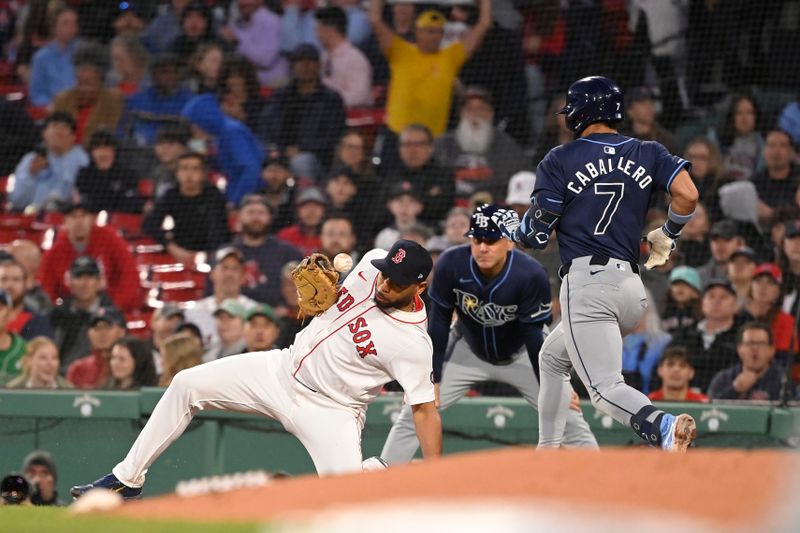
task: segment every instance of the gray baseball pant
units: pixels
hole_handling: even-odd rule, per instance
[[[589,392],[593,405],[622,424],[630,426],[631,417],[651,402],[639,391],[625,384],[622,374],[622,336],[632,330],[639,321],[647,306],[647,299],[643,283],[627,261],[612,259],[605,265],[591,265],[589,256],[573,260],[561,286],[560,299],[562,310],[562,321],[546,339],[540,352],[539,448],[560,447],[567,418],[570,391],[569,374],[573,367]]]
[[[473,384],[490,380],[505,383],[515,387],[533,408],[537,409],[539,390],[539,384],[526,350],[524,346],[515,356],[509,365],[493,365],[477,358],[455,327],[451,332],[448,344],[449,358],[445,364],[440,385],[440,411],[446,409],[464,396]],[[382,458],[390,464],[406,463],[412,460],[419,446],[410,405],[404,405],[388,436],[381,454]],[[564,417],[564,442],[566,446],[574,447],[597,448],[597,442],[588,424],[578,412],[571,410]]]

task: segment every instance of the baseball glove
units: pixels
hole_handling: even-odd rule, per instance
[[[668,260],[671,253],[675,248],[676,245],[674,240],[665,234],[660,227],[648,233],[647,240],[650,244],[651,250],[648,258],[644,265],[649,270],[665,264]]]
[[[324,254],[314,253],[302,261],[291,273],[292,279],[296,287],[298,295],[298,306],[302,315],[307,316],[317,316],[324,312],[337,301],[338,297],[337,283],[339,279],[339,275],[334,268],[330,261]]]

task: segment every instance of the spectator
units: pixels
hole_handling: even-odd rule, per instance
[[[245,124],[252,132],[257,130],[258,122],[263,105],[260,93],[260,89],[254,68],[246,59],[239,57],[233,57],[227,59],[224,63],[220,81],[219,89],[222,110],[229,116]]]
[[[109,76],[110,85],[114,87],[122,94],[127,97],[132,95],[148,86],[150,82],[148,71],[149,54],[138,38],[128,34],[115,37],[110,44],[110,50],[112,70]]]
[[[89,157],[83,148],[75,143],[76,122],[68,112],[54,112],[47,116],[42,134],[43,145],[25,155],[15,170],[15,186],[8,196],[14,210],[22,211],[30,206],[37,211],[48,207],[51,202],[68,199],[72,192],[79,169],[89,164]]]
[[[793,316],[781,310],[783,299],[781,285],[783,281],[782,273],[779,267],[772,263],[764,263],[755,268],[748,296],[738,318],[741,323],[752,321],[757,321],[770,327],[771,329],[774,347],[780,356],[785,356],[791,351],[796,351],[798,342],[796,338],[792,340],[795,323]]]
[[[189,73],[187,84],[191,91],[197,94],[210,93],[216,93],[220,80],[223,65],[224,53],[222,46],[216,43],[207,43],[199,46],[197,50],[190,59],[189,64]]]
[[[413,124],[404,128],[400,135],[400,145],[399,152],[401,164],[390,174],[389,181],[393,183],[407,181],[413,184],[415,189],[419,192],[424,205],[424,209],[420,217],[421,221],[430,225],[435,225],[444,218],[454,202],[455,190],[453,178],[451,171],[440,166],[433,160],[434,148],[434,139],[430,131],[424,126],[417,124]]]
[[[153,351],[153,358],[157,376],[163,374],[163,355],[165,343],[168,338],[176,333],[178,327],[185,321],[184,311],[175,305],[165,304],[164,306],[156,310],[153,315],[151,321],[151,327]]]
[[[280,32],[281,18],[272,11],[264,6],[263,0],[237,0],[236,4],[238,8],[239,18],[220,30],[220,34],[227,41],[235,44],[237,53],[243,56],[257,69],[258,81],[263,86],[281,86],[288,78],[289,66],[281,51]]]
[[[58,349],[51,339],[41,336],[33,339],[27,343],[25,354],[21,360],[21,374],[6,384],[6,388],[14,389],[59,389],[72,388],[72,386],[66,379],[59,375],[60,362]]]
[[[195,324],[201,332],[203,344],[207,346],[218,340],[214,314],[224,301],[230,299],[236,300],[240,305],[247,309],[257,306],[257,302],[242,294],[242,288],[246,278],[244,255],[236,248],[232,246],[226,246],[216,251],[212,268],[209,278],[213,285],[213,294],[195,302],[195,306],[185,311],[186,321]]]
[[[8,329],[13,313],[13,302],[10,294],[0,288],[0,386],[4,385],[12,379],[21,374],[22,370],[22,359],[26,352],[26,342],[22,337]]]
[[[337,92],[341,97],[346,107],[367,107],[373,105],[372,84],[372,68],[365,55],[347,39],[347,17],[343,9],[331,5],[316,12],[316,31],[318,39],[322,46],[322,82],[329,88]]]
[[[707,390],[712,376],[718,371],[731,365],[735,361],[736,313],[736,293],[729,281],[722,279],[713,279],[705,286],[701,306],[704,318],[694,327],[681,328],[674,333],[670,346],[681,346],[686,348],[697,372],[691,384],[703,391]]]
[[[296,198],[296,223],[281,230],[277,233],[277,238],[294,246],[305,256],[319,250],[321,246],[320,229],[325,216],[327,201],[323,194],[316,188],[311,187],[299,192]]]
[[[189,151],[187,144],[190,137],[188,129],[183,125],[167,125],[160,130],[155,140],[154,149],[158,164],[152,171],[150,176],[153,182],[153,195],[156,200],[161,199],[167,192],[171,188],[177,184],[176,174],[179,158]]]
[[[784,310],[795,316],[800,302],[800,219],[797,219],[786,222],[783,243],[780,256],[780,266],[782,270],[784,279],[783,288],[783,292],[787,295],[784,304]]]
[[[103,210],[111,212],[142,213],[143,201],[138,192],[138,178],[133,168],[119,157],[119,145],[111,130],[99,129],[92,134],[88,147],[91,158],[90,166],[82,168],[76,179],[76,188],[78,193],[86,197],[90,211],[97,212]]]
[[[24,460],[21,470],[24,476],[34,489],[29,500],[33,506],[63,506],[66,504],[58,497],[57,486],[58,479],[57,472],[57,467],[53,458],[48,452],[41,450],[35,450],[27,455]]]
[[[496,198],[501,198],[506,189],[509,179],[513,174],[530,166],[521,148],[511,136],[494,125],[494,110],[489,93],[479,87],[467,88],[462,98],[459,123],[456,128],[446,133],[437,140],[435,158],[440,166],[455,169],[456,193],[458,198],[464,199],[481,190],[489,191]]]
[[[793,161],[796,155],[790,135],[784,131],[775,129],[767,133],[763,153],[765,169],[755,174],[753,180],[759,197],[758,214],[760,220],[768,220],[776,208],[795,203],[795,193],[800,183],[800,169]]]
[[[709,236],[710,242],[711,259],[704,265],[698,268],[701,279],[701,283],[706,283],[713,278],[725,278],[727,274],[728,263],[733,253],[740,248],[744,247],[746,243],[739,233],[736,223],[730,220],[720,220],[712,226]]]
[[[297,186],[297,182],[291,171],[289,161],[278,150],[270,150],[261,173],[263,185],[259,193],[263,195],[272,209],[273,215],[272,231],[278,231],[294,223],[294,208]]]
[[[732,99],[726,116],[726,120],[719,137],[720,144],[724,157],[724,162],[727,178],[735,180],[745,180],[750,179],[763,163],[761,159],[764,145],[764,140],[758,130],[760,115],[756,100],[751,95],[735,95]]]
[[[165,54],[155,57],[150,67],[152,79],[152,86],[144,88],[128,98],[125,107],[123,118],[120,122],[120,129],[118,133],[126,138],[131,137],[138,146],[148,146],[153,144],[162,125],[165,120],[178,120],[183,108],[193,95],[188,89],[182,88],[180,82],[179,69],[180,63],[175,55]]]
[[[467,208],[459,207],[454,207],[448,213],[444,223],[444,231],[442,236],[435,236],[424,245],[428,251],[432,253],[432,247],[438,254],[449,248],[455,246],[468,243],[470,238],[466,236],[468,231],[471,218],[471,213]]]
[[[345,111],[341,96],[321,84],[320,75],[319,52],[311,45],[301,45],[291,53],[291,83],[273,94],[260,117],[259,135],[264,146],[276,146],[289,157],[293,173],[304,178],[318,179],[323,169],[330,166],[335,146],[345,126]]]
[[[5,98],[0,100],[0,175],[7,175],[13,173],[16,166],[25,154],[35,148],[42,135],[26,111],[26,105],[21,101],[15,101]]]
[[[699,199],[706,208],[708,218],[715,222],[722,216],[718,191],[725,182],[725,169],[719,149],[705,137],[699,137],[689,143],[684,153],[684,158],[691,162],[690,174],[699,194]]]
[[[311,2],[303,2],[296,0],[285,0],[283,8],[283,14],[281,18],[281,45],[284,52],[289,52],[302,44],[310,44],[319,49],[321,48],[315,30],[315,10],[310,6]],[[360,0],[330,0],[329,5],[344,9],[347,16],[347,40],[362,49],[370,44],[371,30],[370,24],[366,14],[361,6]]]
[[[25,293],[22,306],[34,313],[47,315],[52,310],[53,305],[50,299],[36,279],[40,267],[42,256],[40,246],[30,240],[20,239],[12,242],[8,247],[8,251],[16,261],[22,265],[25,270]]]
[[[393,218],[389,226],[380,231],[375,238],[375,247],[388,250],[400,236],[402,232],[417,224],[417,219],[423,210],[423,205],[418,192],[414,184],[408,181],[391,184],[385,205]]]
[[[709,395],[712,399],[735,400],[763,400],[776,401],[780,399],[783,371],[774,361],[775,350],[771,329],[766,325],[755,322],[748,322],[739,328],[736,341],[736,349],[740,362],[716,373],[709,387]]]
[[[122,2],[113,8],[110,16],[111,22],[110,26],[112,27],[116,36],[132,37],[138,39],[139,35],[144,29],[146,24],[145,20],[149,15],[140,3]],[[108,39],[104,35],[103,42]]]
[[[648,87],[638,87],[628,92],[626,102],[628,123],[620,130],[625,134],[643,140],[655,141],[665,146],[670,153],[677,153],[677,148],[672,134],[659,124],[656,118],[657,110],[652,93]]]
[[[725,277],[730,281],[737,294],[737,306],[740,310],[750,296],[752,283],[757,264],[757,260],[755,252],[750,247],[742,247],[733,252],[727,265],[727,272]]]
[[[161,53],[169,51],[174,41],[181,34],[181,26],[182,12],[192,0],[172,0],[165,5],[161,5],[158,14],[150,21],[141,35],[142,41],[149,50],[153,53]]]
[[[230,239],[224,196],[219,190],[208,182],[205,158],[199,154],[190,152],[179,156],[176,173],[178,185],[166,191],[163,197],[157,200],[153,209],[145,215],[142,224],[142,232],[165,246],[167,251],[178,261],[193,265],[196,252],[213,250]]]
[[[126,323],[124,318],[118,310],[112,307],[101,307],[92,314],[89,321],[88,335],[91,349],[89,354],[71,363],[66,374],[67,379],[77,388],[86,389],[93,389],[100,388],[106,383],[110,376],[109,362],[112,346],[125,335],[126,331],[125,327]]]
[[[86,255],[95,259],[99,264],[104,287],[115,306],[123,310],[140,309],[139,276],[135,261],[126,243],[119,235],[115,229],[109,226],[98,226],[96,222],[96,214],[91,211],[86,199],[77,197],[65,205],[64,212],[65,216],[63,228],[57,235],[50,250],[46,251],[43,257],[39,277],[43,289],[54,302],[58,298],[66,298],[70,293],[65,281],[65,275],[73,261],[79,256]]]
[[[677,252],[683,260],[685,265],[697,268],[703,265],[711,259],[710,244],[708,235],[709,231],[709,219],[704,205],[698,201],[692,219],[685,225],[680,238],[677,244]]]
[[[299,250],[269,234],[273,218],[273,211],[271,206],[262,195],[248,195],[243,198],[238,211],[238,220],[241,230],[238,236],[234,239],[233,244],[243,255],[245,262],[246,281],[241,293],[256,301],[269,304],[273,306],[285,305],[279,287],[280,271],[283,265],[290,261],[300,260],[304,257]]]
[[[232,355],[243,353],[246,347],[244,331],[244,319],[246,310],[236,299],[225,299],[213,313],[216,326],[216,339],[210,343],[202,358],[203,362],[208,362]]]
[[[201,44],[217,41],[213,35],[213,17],[211,12],[204,2],[194,0],[181,10],[180,26],[181,30],[178,36],[172,41],[169,51],[177,55],[182,64],[187,64],[189,59]]]
[[[650,391],[653,371],[658,364],[664,350],[670,341],[670,336],[662,327],[658,312],[654,306],[648,306],[633,331],[623,337],[622,366],[622,373],[626,383],[647,395]],[[652,301],[652,295],[648,294],[648,301]]]
[[[163,351],[164,371],[159,380],[159,387],[168,387],[175,375],[182,370],[190,368],[201,364],[201,360],[203,353],[201,341],[196,337],[189,333],[185,332],[183,333],[177,333],[166,340]]]
[[[236,205],[244,195],[254,192],[260,185],[260,173],[264,159],[264,155],[256,139],[248,128],[243,123],[224,114],[215,96],[208,93],[192,98],[184,107],[181,114],[192,125],[194,136],[212,140],[216,148],[215,160],[219,169],[227,178],[226,196],[229,202]]]
[[[0,261],[0,289],[11,295],[13,310],[7,329],[22,336],[26,341],[41,335],[52,337],[53,331],[47,316],[37,313],[25,306],[25,297],[27,290],[27,272],[24,266],[13,259]]]
[[[376,184],[375,179],[375,169],[368,155],[367,145],[367,141],[363,133],[357,129],[348,129],[343,134],[338,143],[332,167],[332,172],[339,172],[346,171],[350,173],[354,176],[360,186],[366,185],[372,193]]]
[[[75,135],[76,141],[85,145],[95,130],[106,128],[116,131],[124,106],[124,97],[117,90],[104,87],[105,78],[104,49],[88,47],[76,53],[74,58],[76,83],[74,87],[59,93],[54,98],[52,107],[54,111],[61,111],[69,113],[76,121]]]
[[[247,312],[244,333],[246,345],[245,352],[266,351],[277,348],[276,343],[281,332],[277,324],[275,315],[273,309],[268,305],[260,305]]]
[[[280,331],[279,337],[275,344],[280,348],[288,348],[294,341],[294,336],[301,331],[305,324],[301,313],[297,304],[298,299],[296,287],[293,282],[291,272],[298,266],[299,262],[293,261],[286,264],[281,271],[280,282],[281,292],[286,303],[285,307],[278,309],[280,315],[277,321]]]
[[[778,127],[790,134],[796,147],[800,145],[800,100],[796,100],[788,103],[781,112],[778,121]]]
[[[689,384],[695,376],[695,370],[687,351],[681,347],[674,347],[665,349],[658,364],[657,373],[662,383],[661,388],[650,393],[647,397],[652,401],[693,402],[709,403],[709,399],[706,395],[689,388]]]
[[[151,351],[148,343],[143,340],[129,336],[124,336],[114,342],[110,352],[109,367],[110,377],[104,388],[114,390],[138,390],[142,387],[155,386],[157,377],[156,371]]]
[[[534,188],[536,177],[534,173],[529,171],[520,171],[511,176],[508,183],[507,194],[505,200],[506,207],[515,211],[521,219],[530,207],[530,195]]]
[[[476,25],[453,44],[443,49],[439,49],[444,35],[445,18],[439,11],[425,11],[417,17],[415,25],[416,44],[407,43],[383,21],[382,14],[384,1],[374,0],[369,4],[369,18],[379,44],[389,63],[391,74],[387,104],[387,125],[390,131],[398,134],[411,124],[425,124],[436,138],[445,131],[452,98],[454,83],[462,66],[478,47],[492,24],[491,0],[480,0],[480,17]]]
[[[72,7],[62,7],[53,12],[52,40],[45,45],[33,55],[30,74],[29,91],[31,103],[36,106],[48,106],[59,92],[72,88],[76,84],[75,70],[72,62],[72,58],[78,45],[76,38],[79,30],[77,13]]]
[[[356,253],[357,241],[352,221],[346,215],[334,213],[328,217],[322,225],[320,234],[321,242],[321,246],[320,251],[331,260],[341,253],[349,255],[353,258],[353,264],[358,263],[358,254]],[[344,279],[345,274],[339,278]]]
[[[689,266],[678,266],[671,270],[669,278],[670,284],[666,298],[665,310],[662,314],[662,327],[669,335],[682,328],[694,328],[702,318],[701,305],[701,291],[700,276],[696,269]]]

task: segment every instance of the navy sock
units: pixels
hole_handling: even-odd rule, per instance
[[[662,441],[660,428],[661,422],[665,412],[658,409],[651,405],[647,405],[641,409],[631,417],[631,428],[643,439],[650,445],[656,447],[660,447]]]

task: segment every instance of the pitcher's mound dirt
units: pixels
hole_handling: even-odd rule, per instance
[[[139,517],[261,521],[318,512],[334,507],[400,500],[419,499],[427,502],[490,498],[500,500],[557,500],[571,504],[589,503],[616,509],[623,507],[674,512],[723,526],[752,524],[768,515],[779,497],[785,494],[785,478],[796,469],[796,455],[771,451],[692,451],[682,456],[645,449],[609,449],[598,452],[571,450],[536,452],[530,448],[513,448],[450,456],[437,461],[394,467],[386,471],[321,479],[311,476],[281,481],[260,489],[184,498],[170,495],[132,503],[119,510],[120,514]]]

